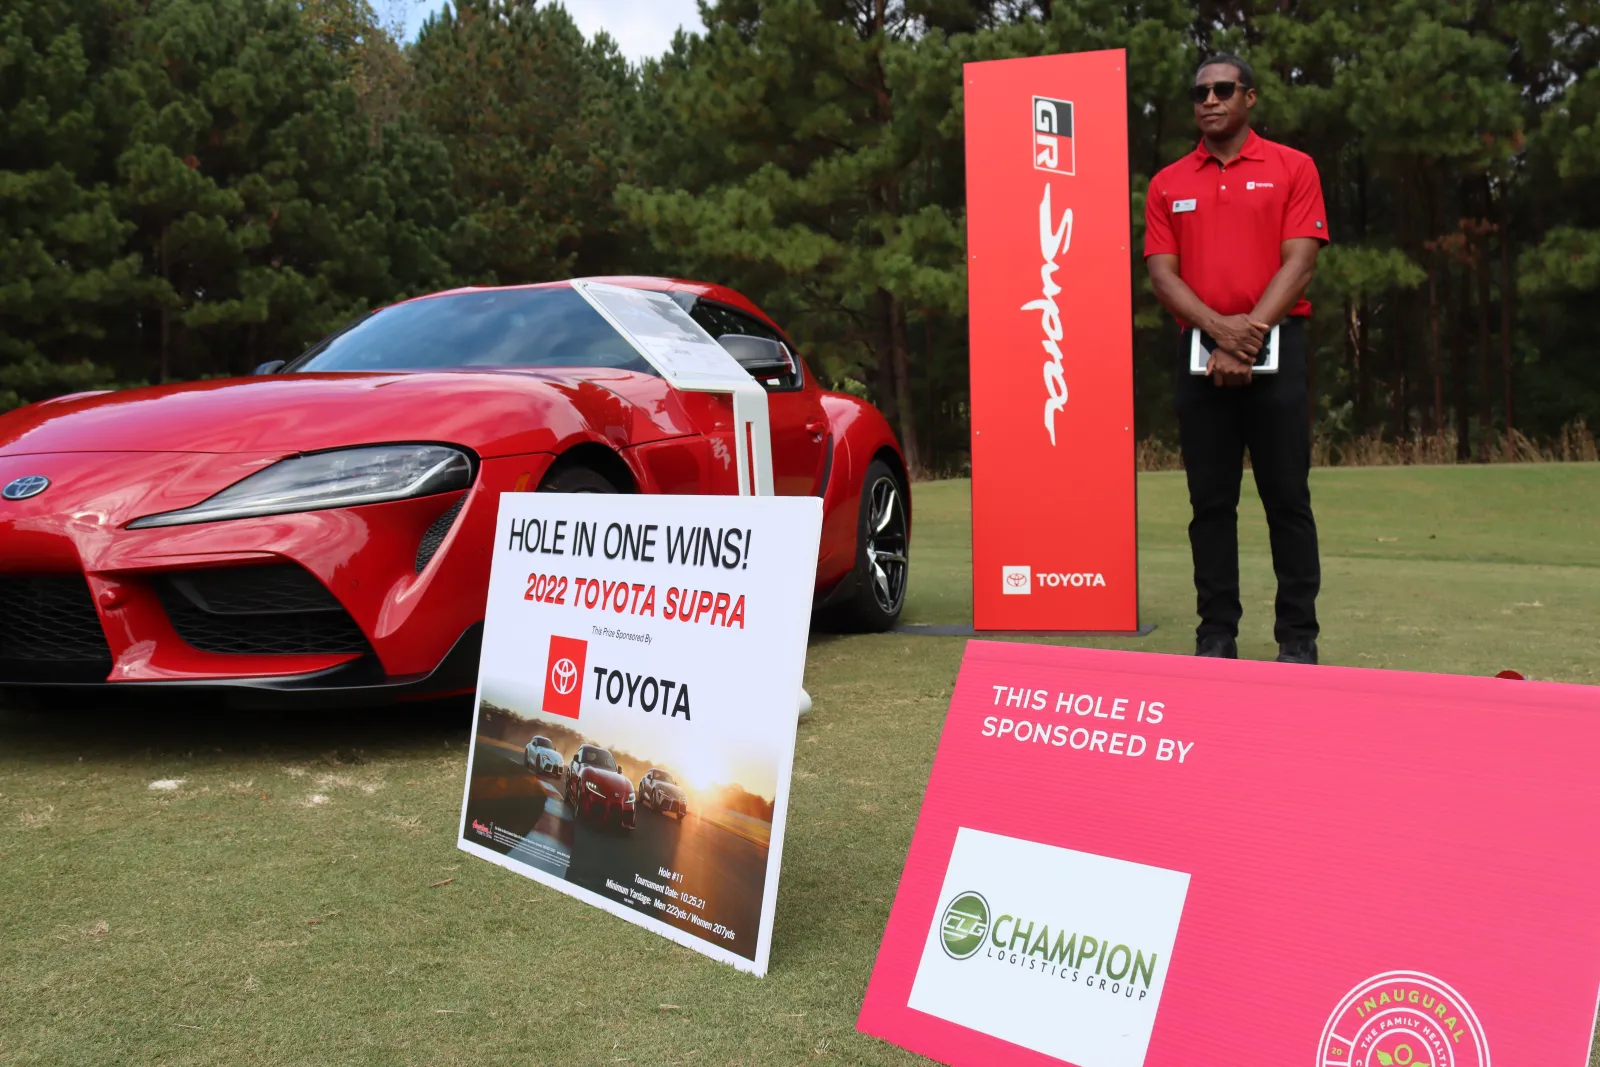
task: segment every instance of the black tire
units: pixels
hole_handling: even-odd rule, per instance
[[[591,468],[574,463],[569,465],[558,465],[545,476],[538,488],[539,492],[589,493],[603,493],[614,494],[621,491],[608,478]]]
[[[903,609],[909,576],[909,513],[907,507],[908,491],[901,476],[886,462],[877,458],[868,466],[858,507],[857,547],[850,596],[839,605],[838,617],[843,627],[860,632],[886,632],[894,627]]]

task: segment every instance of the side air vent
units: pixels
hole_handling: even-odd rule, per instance
[[[454,505],[440,516],[426,531],[419,545],[415,562],[415,573],[421,574],[438,550],[463,508],[466,498],[465,494]]]
[[[263,655],[366,653],[371,651],[363,633],[338,601],[312,574],[293,564],[268,565],[175,572],[156,579],[156,590],[175,630],[184,641],[202,652]]]

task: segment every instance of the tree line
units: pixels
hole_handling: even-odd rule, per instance
[[[918,470],[960,471],[967,446],[962,63],[1118,46],[1127,50],[1139,432],[1171,441],[1172,327],[1153,298],[1138,255],[1148,177],[1196,142],[1186,88],[1206,53],[1236,50],[1254,63],[1260,90],[1257,129],[1312,154],[1322,174],[1332,237],[1313,287],[1313,418],[1320,441],[1451,439],[1457,458],[1486,457],[1509,438],[1547,439],[1584,419],[1600,425],[1600,337],[1588,316],[1600,275],[1600,0],[734,0],[707,0],[702,30],[679,34],[663,56],[631,65],[606,34],[587,40],[561,6],[524,0],[458,0],[404,44],[364,0],[9,0],[0,14],[0,409],[80,389],[244,373],[394,299],[454,285],[529,282],[586,274],[659,273],[726,281],[783,322],[824,382],[872,398],[889,414]]]

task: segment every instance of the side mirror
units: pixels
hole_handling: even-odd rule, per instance
[[[779,341],[747,335],[729,334],[718,338],[718,343],[754,378],[790,377],[795,371],[794,360],[787,347]]]
[[[252,373],[254,375],[267,375],[275,373],[286,365],[286,361],[281,359],[264,362],[256,366]]]

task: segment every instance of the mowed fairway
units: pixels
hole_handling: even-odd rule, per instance
[[[806,676],[817,710],[801,728],[770,977],[758,981],[454,850],[469,722],[461,705],[377,712],[261,716],[179,705],[158,713],[86,711],[51,715],[0,712],[0,1064],[675,1065],[905,1064],[922,1061],[854,1032],[855,1018],[893,894],[964,642],[953,637],[814,637]],[[1508,666],[1540,679],[1600,684],[1600,465],[1318,470],[1312,479],[1324,550],[1324,663],[1488,675]],[[1193,626],[1182,474],[1140,477],[1142,609],[1153,635],[1094,643],[1157,652],[1189,652]],[[969,591],[967,483],[919,484],[909,622],[965,622]],[[1263,520],[1247,479],[1242,526],[1246,615],[1242,654],[1270,658],[1272,581]]]

